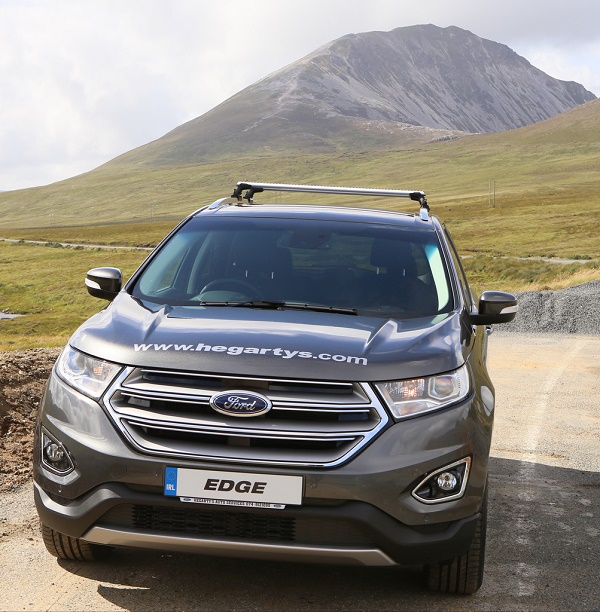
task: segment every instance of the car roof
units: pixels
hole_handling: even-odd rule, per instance
[[[210,206],[197,211],[194,216],[242,217],[261,218],[286,218],[309,219],[327,221],[341,221],[361,223],[370,223],[400,226],[422,230],[433,230],[433,224],[429,221],[422,220],[418,214],[372,208],[347,207],[327,205],[301,204],[268,204],[254,203],[250,204],[242,203],[228,204],[224,203],[218,206]]]

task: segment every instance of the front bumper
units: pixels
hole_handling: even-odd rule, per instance
[[[420,527],[411,527],[398,522],[384,512],[364,502],[350,501],[334,506],[303,506],[280,510],[209,507],[169,500],[159,495],[133,491],[121,484],[112,484],[96,489],[74,503],[63,505],[34,484],[34,496],[41,522],[62,533],[81,532],[81,538],[92,543],[199,553],[212,555],[327,563],[374,565],[411,565],[452,558],[466,551],[474,535],[478,514],[452,522]],[[88,529],[91,519],[94,525]]]

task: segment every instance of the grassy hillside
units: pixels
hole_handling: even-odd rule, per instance
[[[252,179],[273,182],[298,182],[426,190],[433,212],[446,219],[462,251],[519,256],[554,255],[565,257],[600,257],[597,224],[600,212],[600,99],[533,126],[496,134],[472,136],[456,141],[432,143],[400,151],[374,151],[326,155],[283,155],[165,168],[140,163],[125,165],[117,160],[84,175],[45,187],[0,194],[0,237],[53,237],[58,232],[62,239],[76,239],[87,233],[92,241],[113,241],[120,231],[119,242],[153,243],[188,212],[231,193],[235,181]],[[378,201],[382,207],[411,206],[406,201]],[[495,186],[495,207],[490,196],[490,180]],[[119,230],[116,224],[133,222],[131,227]],[[295,196],[268,194],[284,201]],[[103,225],[103,231],[79,227]],[[333,195],[328,202],[341,201]],[[351,203],[362,204],[359,198]]]

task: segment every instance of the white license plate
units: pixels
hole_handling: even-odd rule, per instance
[[[301,506],[304,479],[300,476],[289,476],[204,470],[172,467],[167,467],[165,473],[164,495],[178,497],[185,502],[244,506],[281,508],[288,504]]]

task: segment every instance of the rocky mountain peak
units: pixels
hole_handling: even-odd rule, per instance
[[[390,32],[375,32],[347,35],[324,46],[302,59],[269,76],[246,90],[249,95],[267,91],[277,103],[276,112],[291,111],[294,104],[307,104],[321,115],[355,117],[374,120],[392,121],[434,128],[472,132],[492,132],[515,128],[534,123],[594,99],[594,95],[578,84],[554,79],[536,68],[505,45],[484,39],[457,27],[440,28],[432,24],[394,29]]]
[[[454,138],[463,133],[497,132],[536,123],[594,99],[594,95],[579,84],[555,79],[536,68],[505,45],[481,38],[458,27],[440,28],[432,24],[397,28],[389,32],[374,32],[346,35],[321,47],[305,57],[269,75],[235,95],[207,113],[177,128],[162,138],[120,158],[155,164],[190,163],[240,155],[267,155],[277,151],[324,152],[394,148],[436,140]]]

